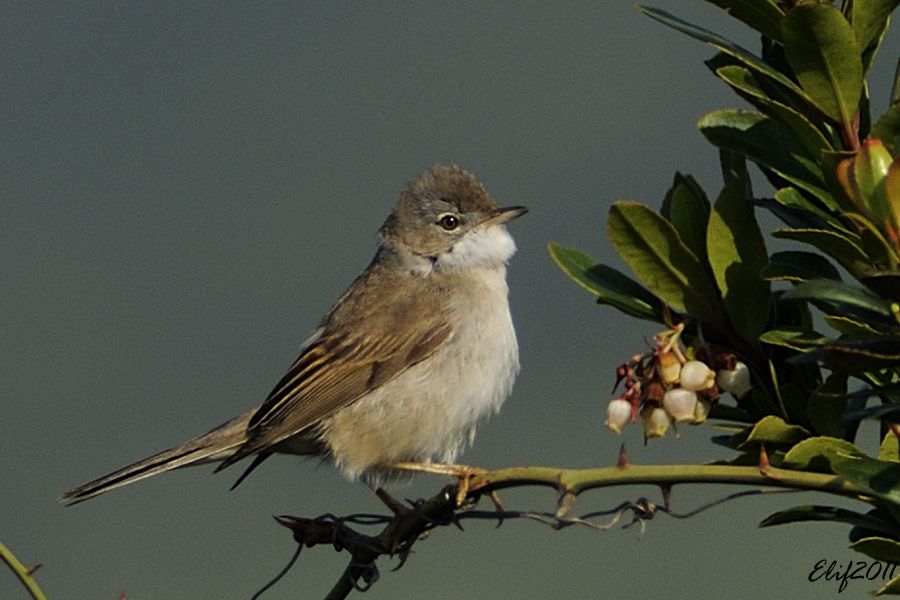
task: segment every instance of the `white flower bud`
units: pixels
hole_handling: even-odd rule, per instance
[[[671,423],[670,417],[665,410],[659,407],[647,406],[641,412],[641,419],[646,438],[655,438],[664,436]]]
[[[665,384],[676,384],[679,380],[682,367],[675,353],[670,351],[659,354],[658,359],[658,368],[661,381]]]
[[[725,369],[719,370],[716,376],[716,384],[721,391],[729,392],[737,398],[742,397],[752,389],[750,373],[749,369],[745,363],[739,361],[735,363],[734,369]]]
[[[706,421],[711,408],[710,401],[700,398],[697,403],[694,411],[694,415],[691,424],[698,425],[703,423]]]
[[[607,419],[604,425],[614,432],[618,434],[628,425],[631,420],[632,410],[631,403],[621,398],[617,398],[610,401],[607,408]]]
[[[707,389],[714,385],[716,375],[704,362],[693,360],[684,364],[681,369],[680,386],[687,390],[698,391]]]
[[[677,423],[693,421],[698,399],[696,392],[679,387],[667,391],[663,399],[662,403],[665,410],[672,418]]]

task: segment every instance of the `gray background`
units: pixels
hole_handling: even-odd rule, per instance
[[[0,538],[25,561],[45,563],[38,577],[50,598],[87,599],[232,598],[247,598],[282,566],[294,548],[289,533],[272,522],[270,515],[381,510],[368,489],[310,461],[282,457],[268,462],[234,493],[227,492],[238,470],[211,477],[209,467],[171,473],[67,510],[55,502],[63,490],[206,430],[263,398],[322,313],[369,260],[376,246],[375,232],[405,181],[434,162],[457,162],[477,174],[501,203],[528,205],[533,212],[510,227],[521,249],[510,267],[511,299],[522,351],[523,372],[504,411],[485,426],[464,461],[490,467],[530,463],[574,466],[611,465],[621,440],[638,463],[703,461],[726,454],[708,442],[713,427],[693,428],[644,448],[636,426],[617,438],[600,426],[616,364],[644,347],[649,328],[600,306],[557,271],[544,250],[549,240],[573,244],[618,266],[602,233],[605,215],[612,200],[633,197],[657,207],[676,169],[693,173],[714,193],[719,185],[716,154],[694,127],[707,110],[740,104],[701,64],[713,51],[636,14],[630,3],[480,3],[366,4],[4,3],[0,17],[0,282],[0,366],[3,415],[0,424]],[[796,525],[761,531],[755,526],[769,512],[794,504],[831,501],[808,494],[736,501],[684,522],[660,516],[642,537],[637,528],[600,533],[571,529],[557,533],[531,522],[470,523],[465,533],[443,528],[420,545],[405,568],[385,575],[367,598],[756,597],[767,593],[810,599],[837,595],[837,584],[806,581],[816,559],[851,560],[842,525]],[[345,556],[322,547],[310,552],[266,598],[321,598],[345,564]],[[756,46],[754,39],[721,12],[702,3],[656,0],[655,4]],[[875,109],[883,109],[900,39],[893,31],[872,79]],[[657,490],[639,487],[587,494],[578,509],[609,507]],[[549,490],[506,493],[510,508],[550,508],[555,498]],[[686,510],[725,491],[705,487],[675,490],[675,506]],[[26,597],[11,575],[0,568],[0,598]],[[444,483],[427,475],[400,494],[429,495]],[[853,582],[846,595],[860,596],[876,584]]]

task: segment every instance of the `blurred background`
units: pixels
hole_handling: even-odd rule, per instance
[[[605,213],[616,198],[640,199],[657,208],[676,170],[694,174],[713,196],[720,186],[716,153],[694,126],[711,109],[741,104],[702,64],[714,51],[637,14],[630,2],[488,3],[7,3],[0,19],[2,143],[0,147],[0,397],[0,539],[26,563],[44,563],[37,578],[51,599],[249,598],[283,566],[295,548],[290,536],[270,516],[384,511],[367,487],[349,483],[331,468],[288,456],[270,460],[234,492],[227,491],[241,469],[212,476],[208,466],[170,473],[68,509],[56,503],[61,491],[205,431],[264,398],[323,313],[373,256],[380,226],[405,181],[436,162],[457,163],[476,174],[500,203],[530,206],[530,214],[510,226],[520,249],[510,268],[511,301],[522,351],[522,373],[504,410],[483,427],[463,462],[488,467],[535,464],[581,467],[612,464],[623,440],[633,463],[698,462],[728,455],[710,442],[713,426],[690,428],[644,447],[638,426],[617,437],[601,427],[617,364],[644,348],[653,328],[621,317],[567,280],[546,255],[548,240],[575,246],[620,267],[604,236]],[[815,561],[860,559],[847,550],[846,527],[823,524],[757,530],[758,521],[777,509],[832,499],[800,494],[734,501],[684,521],[661,516],[640,528],[596,532],[572,528],[557,532],[534,522],[468,523],[465,532],[444,527],[419,545],[402,571],[389,573],[396,561],[381,561],[382,578],[366,598],[534,598],[757,597],[770,593],[808,599],[837,595],[837,582],[808,582]],[[264,599],[320,598],[344,569],[346,555],[316,547]],[[729,35],[755,50],[757,42],[721,11],[697,1],[655,0],[652,4]],[[892,30],[870,80],[875,115],[885,109],[900,39]],[[660,500],[654,488],[618,488],[583,495],[575,511],[608,508],[643,495]],[[503,494],[510,509],[553,509],[554,493],[537,488]],[[684,511],[733,490],[702,487],[674,490],[674,508]],[[397,494],[410,497],[430,496],[446,482],[441,477],[423,476]],[[0,598],[26,598],[13,575],[0,567]],[[847,594],[860,596],[879,582],[851,582]]]

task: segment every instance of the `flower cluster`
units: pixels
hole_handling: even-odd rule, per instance
[[[695,425],[703,423],[722,392],[728,392],[739,398],[752,389],[749,368],[731,353],[720,352],[713,355],[706,349],[704,360],[688,358],[679,341],[683,326],[681,324],[654,336],[655,348],[650,352],[636,355],[618,367],[616,387],[624,381],[624,392],[608,403],[606,426],[618,434],[629,423],[640,419],[646,438],[662,437],[673,423],[685,423]]]

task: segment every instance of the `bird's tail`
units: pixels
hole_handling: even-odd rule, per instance
[[[61,496],[60,501],[67,505],[75,504],[112,490],[172,469],[218,461],[230,456],[236,449],[246,441],[248,423],[257,408],[255,408],[221,425],[210,431],[183,444],[161,452],[66,492]]]

